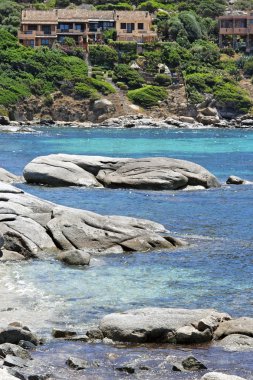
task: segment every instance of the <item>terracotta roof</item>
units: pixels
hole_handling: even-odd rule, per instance
[[[35,22],[36,23],[40,22],[47,23],[53,23],[57,24],[57,18],[56,11],[54,10],[47,11],[33,10],[29,10],[31,9],[22,11],[22,23],[26,23],[27,22],[31,23]]]
[[[141,19],[147,18],[151,19],[151,14],[150,16],[149,12],[143,11],[116,11],[115,14],[115,20],[123,20],[126,18],[132,18],[130,19],[134,22],[135,21],[143,20]]]
[[[89,11],[85,9],[57,9],[56,12],[57,13],[58,21],[62,21],[73,20],[84,21],[88,19],[88,15]]]
[[[84,9],[80,9],[56,9],[47,11],[33,10],[24,10],[22,13],[22,23],[34,23],[56,23],[60,21],[69,21],[71,20],[76,21],[99,20],[103,20],[107,21],[112,20],[118,20],[122,21],[127,18],[133,21],[140,21],[147,17],[151,20],[151,15],[145,11],[92,11]]]

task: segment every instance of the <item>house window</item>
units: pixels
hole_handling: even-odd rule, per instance
[[[41,41],[41,45],[44,46],[48,46],[49,44],[49,39],[42,39]]]
[[[59,27],[60,30],[64,32],[68,32],[70,28],[69,24],[60,24]]]
[[[142,23],[138,23],[138,30],[143,30],[144,28],[144,24]]]
[[[76,24],[75,26],[75,30],[82,31],[83,31],[82,25],[80,24]]]
[[[42,26],[42,31],[43,31],[45,35],[51,35],[51,26],[45,25]]]
[[[127,33],[132,33],[133,30],[135,30],[135,24],[133,23],[127,23],[127,27],[126,30],[127,28]]]
[[[120,26],[121,29],[126,29],[126,23],[121,23]]]
[[[35,45],[34,40],[26,40],[25,43],[26,46],[31,47],[33,48]]]

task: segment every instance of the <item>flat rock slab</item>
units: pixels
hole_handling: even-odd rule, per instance
[[[200,343],[213,339],[209,329],[208,338],[203,341],[203,331],[199,331],[197,327],[200,320],[207,318],[212,315],[216,315],[221,321],[224,317],[229,318],[229,316],[223,313],[220,313],[212,309],[197,309],[193,310],[187,309],[161,308],[144,308],[142,309],[130,310],[125,312],[109,314],[101,320],[99,327],[105,337],[117,341],[144,343],[154,342],[163,343],[178,343],[182,344],[195,343]],[[185,338],[184,340],[182,330],[186,328]]]
[[[0,181],[5,183],[9,183],[20,182],[22,181],[22,177],[16,175],[12,173],[11,173],[3,168],[0,168]]]
[[[5,369],[1,369],[0,367],[0,379],[3,380],[17,380],[17,377],[15,377],[8,373],[9,372]]]
[[[234,351],[238,352],[247,351],[253,351],[253,338],[246,335],[238,334],[232,334],[227,336],[223,339],[222,340],[217,342],[216,345],[220,347],[221,347],[227,351]]]
[[[247,379],[238,376],[232,375],[216,372],[210,372],[201,377],[201,380],[245,380]]]
[[[181,160],[163,157],[156,157],[136,159],[130,158],[118,158],[94,156],[84,156],[61,154],[54,154],[52,155],[37,157],[24,167],[24,177],[27,182],[52,186],[68,186],[72,185],[76,186],[95,187],[126,188],[130,188],[150,190],[170,190],[183,189],[189,186],[200,186],[206,188],[219,187],[220,185],[216,177],[203,167],[190,161]]]
[[[64,261],[74,265],[89,264],[89,254],[107,254],[140,251],[146,251],[164,249],[172,249],[186,244],[182,241],[167,235],[166,230],[161,224],[147,220],[129,217],[101,215],[88,211],[65,207],[40,199],[10,185],[0,182],[0,247],[2,260],[18,259],[42,256],[44,252],[56,254],[64,250],[64,254],[57,256]]]

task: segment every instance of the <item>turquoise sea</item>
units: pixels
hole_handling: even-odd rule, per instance
[[[116,255],[93,259],[90,267],[85,269],[68,268],[53,260],[42,261],[38,260],[22,263],[0,264],[0,284],[5,290],[4,305],[9,307],[13,301],[17,302],[12,318],[21,318],[48,340],[35,355],[35,363],[42,360],[45,368],[57,369],[60,379],[109,379],[130,377],[115,370],[116,366],[123,361],[147,361],[152,369],[138,373],[136,378],[149,379],[200,379],[200,374],[171,374],[170,367],[165,360],[166,356],[185,354],[185,349],[176,349],[169,347],[132,347],[59,342],[53,341],[50,337],[51,327],[66,327],[84,331],[91,325],[95,325],[102,316],[111,312],[146,306],[201,308],[212,307],[229,313],[233,316],[253,316],[253,185],[229,186],[203,191],[145,191],[113,189],[52,188],[23,185],[18,186],[35,195],[65,205],[94,211],[103,214],[127,215],[149,219],[162,223],[176,236],[183,237],[191,243],[188,247],[170,251]],[[90,129],[45,127],[38,129],[36,133],[0,135],[0,166],[19,175],[27,163],[36,156],[58,153],[101,155],[125,157],[163,156],[185,159],[198,163],[216,175],[223,184],[229,175],[237,175],[253,182],[253,130],[204,129],[200,130],[172,129]],[[192,353],[207,364],[210,370],[220,370],[253,379],[253,362],[250,353],[227,353],[218,348],[187,348],[187,353]],[[71,351],[73,355],[101,361],[101,366],[74,375],[63,364]],[[120,356],[114,362],[107,359],[110,352]]]

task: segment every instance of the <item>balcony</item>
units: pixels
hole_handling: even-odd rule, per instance
[[[18,34],[18,38],[21,39],[35,39],[33,38],[39,37],[56,38],[56,33],[51,31],[49,34],[44,32],[45,31],[19,31]]]
[[[72,35],[83,35],[87,32],[83,30],[74,29],[70,28],[71,29],[57,29],[57,34]]]
[[[246,28],[220,28],[219,33],[223,35],[245,35],[249,33],[250,29]]]

